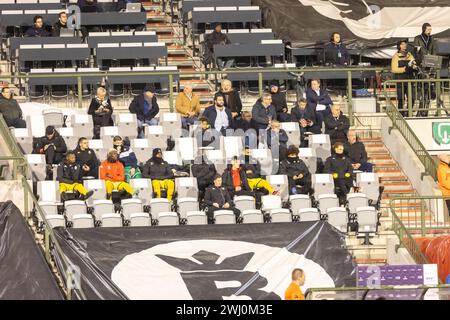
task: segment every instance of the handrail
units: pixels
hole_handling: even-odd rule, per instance
[[[19,148],[7,125],[5,119],[4,121],[3,115],[0,114],[0,133],[4,140],[10,152],[11,156],[1,156],[0,160],[12,160],[13,164],[12,177],[14,180],[18,178],[20,174],[26,176],[27,162],[25,158]]]

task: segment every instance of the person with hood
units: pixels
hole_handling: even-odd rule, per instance
[[[244,152],[241,158],[241,162],[243,163],[242,167],[247,177],[247,181],[250,188],[253,193],[258,189],[263,191],[264,194],[278,194],[267,180],[261,177],[261,165],[259,161],[251,156],[251,150],[249,147],[245,147]]]
[[[26,37],[48,37],[51,35],[50,34],[44,27],[43,17],[39,15],[38,15],[33,18],[33,21],[34,25],[26,31],[25,36]]]
[[[209,123],[209,118],[203,117],[199,119],[200,123],[198,127],[193,131],[193,136],[197,142],[197,146],[204,148],[218,149],[220,146],[220,136],[217,131],[212,129]]]
[[[223,173],[222,177],[223,185],[228,191],[232,197],[237,196],[245,195],[249,196],[253,196],[252,191],[250,187],[248,182],[248,178],[244,169],[243,165],[240,164],[240,161],[237,156],[234,156],[231,164],[229,164]]]
[[[64,157],[64,155],[67,151],[67,147],[64,140],[56,130],[54,126],[47,126],[45,133],[45,136],[37,139],[33,152],[33,153],[38,154],[44,154],[45,156],[47,167],[47,178],[50,178],[52,174],[52,165],[60,163]]]
[[[214,30],[212,33],[205,35],[204,42],[204,48],[203,63],[206,67],[211,64],[214,60],[214,45],[225,44],[230,44],[231,42],[226,34],[222,33],[222,26],[219,22],[214,25]],[[217,63],[219,68],[222,69],[226,63],[222,59],[218,59]],[[229,64],[234,60],[230,60]]]
[[[311,190],[311,175],[308,168],[304,162],[298,157],[299,150],[296,146],[292,145],[288,149],[287,154],[287,158],[280,163],[279,174],[283,175],[287,175],[288,178],[289,194],[309,194]]]
[[[88,192],[83,185],[81,178],[81,166],[77,163],[76,158],[75,152],[69,151],[66,155],[64,160],[59,164],[57,171],[57,181],[59,181],[59,189],[61,196],[61,200],[65,201],[69,199],[67,192],[75,193],[79,195],[77,198],[81,200],[85,200],[92,196],[94,192],[92,190]]]
[[[442,154],[438,155],[439,163],[437,171],[438,184],[444,197],[448,197],[449,198],[445,200],[447,206],[449,217],[450,215],[450,154]]]
[[[21,109],[17,101],[13,99],[11,91],[9,87],[4,87],[1,89],[0,102],[0,113],[3,117],[8,127],[21,128],[26,128],[26,123],[23,119],[23,114]]]
[[[252,118],[254,121],[256,126],[256,130],[266,130],[270,125],[271,121],[277,119],[276,109],[272,103],[272,95],[269,93],[264,93],[261,98],[257,100],[252,109]]]
[[[347,137],[348,141],[344,145],[344,151],[345,155],[349,158],[352,164],[353,169],[365,172],[373,172],[373,164],[368,162],[368,158],[366,150],[364,145],[358,138],[355,130],[348,130]]]
[[[124,165],[125,181],[129,183],[131,179],[137,179],[142,178],[142,174],[138,165],[138,159],[133,151],[130,146],[130,142],[128,138],[123,139],[119,136],[115,136],[113,139],[113,148],[116,149],[119,154],[119,161]]]
[[[295,106],[291,110],[291,121],[300,123],[299,124],[301,136],[300,134],[300,147],[308,147],[308,142],[305,138],[305,133],[309,132],[313,134],[321,134],[321,128],[318,124],[318,122],[315,110],[307,105],[307,100],[304,98],[300,98],[297,102]]]
[[[194,124],[197,120],[201,110],[200,100],[198,95],[195,93],[193,91],[192,85],[188,84],[185,84],[182,92],[177,95],[175,104],[176,110],[181,116],[182,123],[182,127],[187,130],[189,126]]]
[[[331,106],[331,113],[325,119],[325,134],[329,134],[331,143],[333,146],[335,142],[347,142],[347,133],[349,129],[350,125],[349,119],[343,114],[340,108],[340,105],[336,104]]]
[[[159,112],[159,108],[156,97],[155,93],[155,89],[153,85],[147,85],[144,89],[143,93],[135,97],[131,103],[129,107],[129,112],[137,115],[138,131],[138,138],[145,138],[144,125],[158,125],[158,121],[155,117]]]
[[[151,179],[152,182],[153,192],[155,192],[158,198],[162,198],[162,189],[166,190],[167,194],[167,198],[170,202],[173,197],[175,187],[174,178],[174,171],[171,167],[167,162],[163,160],[162,154],[162,150],[159,148],[154,148],[153,151],[152,156],[146,163],[142,173],[143,177],[146,178]]]
[[[96,96],[92,99],[88,110],[88,114],[92,115],[94,128],[94,139],[100,139],[100,128],[107,126],[114,126],[112,116],[113,110],[112,105],[110,99],[105,96],[107,92],[105,88],[99,87],[96,92]]]
[[[345,66],[350,65],[350,55],[344,44],[343,44],[341,40],[341,36],[338,32],[334,32],[331,37],[330,42],[325,46],[324,50],[325,60],[325,64],[330,64],[334,65]]]
[[[330,107],[333,103],[327,91],[321,88],[321,83],[320,79],[312,79],[309,87],[306,92],[307,105],[313,109],[316,113],[317,117],[317,125],[321,128],[325,117],[330,113]]]
[[[98,179],[99,163],[98,159],[94,150],[89,148],[89,141],[86,137],[81,137],[78,141],[77,146],[75,150],[77,164],[80,166],[80,170],[81,178],[83,179],[88,177],[92,177],[94,179]]]
[[[333,146],[334,152],[331,156],[327,158],[324,167],[324,173],[332,174],[334,180],[335,192],[339,199],[341,204],[345,203],[346,196],[350,191],[353,186],[353,167],[349,158],[346,157],[344,153],[344,144],[341,142],[336,142]]]
[[[272,103],[274,106],[276,111],[277,117],[277,119],[281,122],[289,122],[291,121],[291,117],[288,112],[287,100],[286,99],[286,94],[280,91],[279,81],[275,80],[270,81],[270,93],[272,97]]]
[[[239,92],[235,90],[232,86],[232,82],[227,79],[221,80],[221,87],[219,91],[215,93],[215,96],[220,95],[224,96],[224,106],[230,110],[233,119],[236,120],[240,118],[242,109],[242,104]]]
[[[216,174],[214,178],[214,184],[206,189],[204,198],[203,203],[206,207],[206,212],[208,219],[208,223],[211,224],[214,222],[214,212],[218,210],[233,210],[237,220],[240,215],[240,211],[234,207],[231,195],[227,188],[222,185],[222,176]]]
[[[100,166],[100,179],[105,180],[106,190],[106,199],[111,201],[112,197],[112,192],[115,190],[121,192],[125,197],[130,198],[135,194],[134,190],[125,180],[124,167],[122,163],[118,160],[119,155],[116,149],[110,149],[107,155],[107,159],[102,162]]]
[[[197,178],[197,183],[200,194],[199,193],[199,198],[202,199],[205,191],[207,187],[212,186],[214,178],[217,173],[215,166],[207,157],[203,150],[204,155],[200,155],[195,158],[194,163],[191,167],[192,175]]]
[[[207,118],[212,128],[226,136],[226,130],[234,127],[234,122],[230,110],[224,106],[224,97],[221,95],[216,95],[214,98],[214,105],[210,106],[205,109],[202,116]]]

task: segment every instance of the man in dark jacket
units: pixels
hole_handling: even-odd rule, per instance
[[[326,159],[324,169],[324,173],[332,174],[334,180],[335,192],[339,199],[341,204],[345,203],[346,196],[350,191],[353,186],[353,168],[350,159],[345,156],[344,151],[344,145],[340,142],[336,142],[333,147],[334,149],[334,154]]]
[[[97,88],[96,96],[92,99],[88,110],[88,114],[92,115],[94,127],[94,139],[100,139],[100,127],[110,126],[114,125],[112,117],[113,110],[112,105],[110,99],[106,97],[107,92],[105,88],[101,87]]]
[[[282,161],[280,165],[279,174],[287,175],[288,179],[289,190],[289,194],[309,194],[311,190],[311,175],[305,163],[298,156],[299,152],[298,148],[293,145],[291,145],[287,151],[288,155],[286,160]]]
[[[28,37],[46,37],[50,36],[50,33],[45,30],[42,16],[36,15],[33,20],[34,25],[26,31],[25,36]]]
[[[192,175],[197,178],[197,183],[200,194],[199,195],[199,199],[202,199],[206,188],[212,185],[214,178],[217,174],[217,172],[214,164],[207,158],[206,154],[197,156],[194,163],[191,167]]]
[[[347,142],[347,133],[350,126],[349,119],[342,113],[338,104],[335,105],[332,105],[331,110],[331,114],[325,118],[325,134],[329,134],[331,143],[333,146],[335,142]]]
[[[142,174],[143,178],[147,178],[152,180],[153,193],[154,191],[159,199],[162,197],[162,189],[166,190],[167,194],[167,198],[170,202],[173,197],[175,187],[174,178],[174,171],[167,162],[163,160],[162,155],[162,150],[159,148],[155,148],[153,151],[152,157],[148,160],[144,167]]]
[[[344,154],[351,160],[352,166],[354,170],[359,170],[365,172],[373,172],[373,164],[368,162],[368,157],[365,148],[364,144],[358,140],[355,130],[349,130],[347,134],[348,141],[344,145]]]
[[[196,139],[198,147],[206,148],[207,147],[214,149],[220,149],[220,137],[219,133],[211,128],[208,118],[203,117],[199,119],[200,123],[199,125],[193,132],[193,137]]]
[[[278,159],[281,161],[286,158],[288,137],[286,132],[282,128],[281,130],[281,126],[280,121],[274,120],[270,124],[270,128],[267,132],[267,145],[270,150],[271,148],[272,154],[274,159]],[[278,150],[278,154],[274,154],[277,150],[276,146],[278,146]]]
[[[232,163],[228,165],[222,176],[223,184],[233,198],[234,196],[247,195],[252,196],[251,188],[248,183],[248,179],[243,166],[240,163],[239,159],[235,156],[232,160]]]
[[[214,61],[214,45],[225,44],[230,44],[231,42],[227,36],[222,31],[222,26],[219,22],[214,25],[214,31],[211,33],[205,36],[204,45],[204,51],[203,62],[206,67]],[[222,69],[226,63],[222,59],[218,59],[217,63],[219,64],[218,68]],[[234,60],[230,60],[231,63]]]
[[[61,194],[61,199],[64,201],[68,200],[67,192],[75,193],[76,197],[81,200],[85,200],[92,196],[94,192],[92,190],[88,192],[85,188],[82,183],[81,176],[80,172],[81,168],[79,164],[77,164],[76,159],[75,152],[69,151],[66,156],[62,163],[59,164],[57,171],[57,181],[59,181],[59,190]]]
[[[307,102],[305,98],[300,98],[296,104],[296,106],[291,109],[291,120],[294,122],[298,122],[299,124],[301,136],[300,147],[308,147],[308,143],[305,139],[305,133],[310,132],[314,134],[321,134],[321,128],[318,124],[318,122],[315,110],[311,107],[307,105]]]
[[[233,118],[229,109],[224,107],[224,97],[221,95],[216,95],[214,98],[214,105],[210,106],[205,109],[203,113],[203,117],[209,118],[208,119],[210,126],[220,132],[224,135],[226,135],[226,129],[232,129],[234,126]]]
[[[275,80],[273,80],[270,84],[270,93],[272,97],[272,103],[274,106],[276,110],[277,118],[280,122],[290,122],[291,118],[289,114],[288,113],[288,108],[287,104],[286,95],[285,93],[280,92],[279,82]]]
[[[138,129],[138,138],[145,138],[144,128],[144,124],[151,125],[158,125],[158,121],[155,117],[159,112],[159,107],[158,105],[154,87],[153,85],[147,85],[144,89],[143,94],[135,97],[131,103],[129,107],[129,111],[137,115]]]
[[[229,192],[222,184],[222,178],[218,173],[214,178],[214,185],[207,188],[205,194],[203,202],[206,207],[206,213],[208,217],[208,223],[211,224],[214,222],[214,212],[218,210],[232,210],[238,220],[240,214],[239,210],[235,208],[233,203],[232,198]]]
[[[326,90],[322,90],[320,87],[320,79],[312,79],[311,82],[311,87],[307,89],[306,94],[307,103],[309,107],[313,108],[316,112],[318,123],[317,123],[319,127],[322,127],[322,123],[324,119],[330,112],[330,106],[333,103],[331,99]]]
[[[232,84],[230,80],[224,79],[221,83],[221,89],[214,96],[221,95],[224,97],[224,106],[229,109],[234,120],[238,119],[241,115],[242,108],[242,104],[239,92],[232,88]]]
[[[414,38],[414,46],[416,46],[417,51],[416,56],[416,60],[419,65],[421,63],[424,55],[436,55],[436,45],[433,38],[431,34],[432,32],[432,26],[428,23],[424,23],[422,26],[422,33]]]
[[[325,63],[328,64],[346,66],[350,64],[350,55],[344,44],[342,43],[340,33],[334,32],[331,37],[330,42],[324,47]]]
[[[61,29],[67,29],[67,23],[68,19],[67,14],[65,11],[63,11],[59,13],[59,20],[53,25],[52,30],[52,36],[55,37],[59,37],[60,35]]]
[[[38,138],[34,148],[34,153],[39,154],[45,154],[46,161],[47,167],[47,179],[51,179],[52,173],[52,165],[60,163],[64,157],[64,155],[67,151],[66,144],[64,140],[55,129],[54,126],[47,126],[45,136]]]
[[[76,160],[77,164],[80,166],[80,170],[81,178],[92,177],[95,179],[98,179],[99,167],[99,162],[94,150],[90,149],[88,139],[83,137],[78,140],[78,144],[76,150],[75,148]]]
[[[271,121],[277,119],[276,109],[272,103],[272,97],[270,93],[264,93],[262,97],[256,101],[252,109],[252,118],[256,125],[256,130],[266,130],[270,124]]]
[[[4,87],[1,89],[0,102],[0,114],[3,115],[5,121],[8,127],[22,128],[26,128],[26,122],[22,118],[23,114],[21,109],[19,105],[16,100],[12,98],[12,94],[9,87]]]

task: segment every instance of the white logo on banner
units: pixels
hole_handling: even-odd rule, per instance
[[[265,296],[271,299],[284,299],[284,292],[291,282],[291,273],[294,268],[302,268],[305,272],[306,279],[303,292],[312,287],[335,287],[332,279],[320,265],[298,254],[289,252],[285,249],[247,242],[223,240],[195,240],[191,241],[179,241],[158,245],[146,250],[126,256],[113,269],[111,279],[131,299],[167,299],[174,300],[208,298],[213,299],[252,299],[252,297]],[[259,277],[252,278],[255,272],[259,272]],[[242,290],[242,286],[248,289]],[[248,287],[245,285],[251,282]]]

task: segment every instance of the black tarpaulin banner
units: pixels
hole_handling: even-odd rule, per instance
[[[292,43],[294,47],[318,46],[329,41],[331,35],[334,31],[341,33],[344,41],[349,48],[372,48],[394,44],[398,39],[415,37],[421,33],[422,24],[427,22],[432,25],[434,34],[441,38],[450,38],[450,2],[446,0],[423,1],[413,0],[343,0],[336,1],[326,0],[252,0],[252,4],[260,6],[263,12],[265,26],[273,29],[278,38]]]
[[[4,203],[0,203],[0,300],[62,300],[63,297],[41,251],[37,246],[34,236],[25,221],[18,208],[10,201]]]
[[[345,245],[345,236],[325,222],[318,222],[258,224],[219,225],[136,228],[55,229],[56,236],[67,259],[77,267],[81,274],[81,288],[88,299],[155,299],[159,300],[248,299],[284,299],[284,292],[290,283],[293,268],[298,267],[305,270],[306,280],[303,290],[312,287],[333,287],[356,286],[355,267]]]

